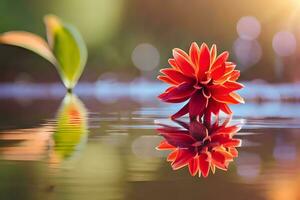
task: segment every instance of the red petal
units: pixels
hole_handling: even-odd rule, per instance
[[[193,119],[197,117],[198,116],[202,117],[202,116],[204,112],[206,107],[207,107],[208,99],[203,95],[203,91],[199,90],[193,94],[189,102],[189,114],[191,119]]]
[[[224,150],[216,150],[218,151],[213,151],[212,154],[212,161],[214,165],[221,169],[226,170],[227,170],[227,169],[229,162],[233,160],[233,158],[232,154]]]
[[[226,114],[231,115],[232,113],[231,109],[229,108],[227,104],[220,104],[220,109]]]
[[[210,163],[208,160],[208,155],[205,153],[201,153],[199,156],[199,165],[200,171],[201,171],[203,176],[206,177],[207,177],[209,173]]]
[[[164,137],[169,144],[176,147],[185,148],[191,147],[191,146],[195,141],[190,135],[178,133],[160,133],[160,135]]]
[[[220,84],[220,85],[225,83],[225,82],[230,80],[231,74],[232,73],[227,73],[229,74],[223,74],[220,78],[213,81],[214,84]]]
[[[194,157],[196,158],[191,159],[188,165],[189,167],[189,171],[192,176],[195,176],[197,173],[199,169],[199,162],[198,157]]]
[[[226,64],[225,70],[225,74],[228,74],[233,72],[236,66],[237,65],[232,64],[228,65]]]
[[[227,52],[223,52],[223,53],[219,55],[215,61],[212,66],[212,70],[213,69],[219,66],[224,64],[227,60],[229,56],[229,53]]]
[[[190,55],[191,60],[196,67],[198,64],[199,55],[199,51],[200,51],[198,46],[196,42],[193,42],[191,45],[189,52],[189,57]]]
[[[186,105],[177,112],[171,116],[171,119],[175,119],[180,117],[188,113],[189,109],[189,103],[186,104]]]
[[[189,123],[182,121],[176,120],[172,120],[175,122],[185,129],[188,130],[189,130],[190,125],[189,124]]]
[[[209,86],[209,89],[211,93],[213,96],[216,95],[225,95],[230,93],[236,90],[238,90],[244,87],[242,84],[235,82],[228,81],[226,82],[222,85],[213,85]]]
[[[233,155],[228,151],[224,149],[222,150],[218,150],[222,155],[223,153],[224,158],[225,156],[226,161],[233,160]]]
[[[184,149],[180,149],[179,148],[178,153],[175,160],[173,161],[172,166],[174,170],[180,169],[181,168],[189,164],[190,160],[195,156],[195,152],[192,152],[188,150]]]
[[[217,53],[217,49],[215,44],[213,44],[211,49],[210,52],[210,59],[211,63],[215,63],[214,62],[216,58]]]
[[[229,94],[225,94],[227,95],[213,95],[212,98],[218,102],[224,103],[228,104],[226,103],[233,104],[237,104],[241,103],[241,102],[233,97]]]
[[[156,78],[164,82],[172,85],[176,85],[178,83],[174,81],[173,80],[166,76],[162,76],[160,75]]]
[[[186,59],[189,60],[189,55],[184,51],[178,48],[174,48],[176,49],[172,49],[174,50],[181,55]]]
[[[211,85],[213,86],[209,86],[209,91],[210,91],[212,96],[224,95],[228,95],[230,92],[234,91],[234,89],[228,88],[224,87],[226,86],[220,85]]]
[[[231,136],[235,134],[234,133],[238,132],[240,129],[240,127],[238,126],[234,126],[222,127],[222,126],[218,128],[219,129],[214,130],[213,135],[222,134],[227,134]]]
[[[234,70],[231,74],[230,78],[228,79],[231,81],[235,81],[239,78],[240,74],[240,71],[236,70]]]
[[[204,139],[208,134],[208,131],[206,127],[201,123],[196,120],[195,120],[191,122],[190,125],[189,131],[192,137],[193,137],[197,140],[200,141]]]
[[[160,144],[155,148],[158,150],[173,150],[175,147],[169,144],[167,141],[164,140],[160,142]]]
[[[238,90],[244,88],[244,85],[234,81],[228,81],[224,83],[223,86],[227,87],[225,88],[230,88],[234,90]]]
[[[175,86],[170,86],[172,87],[167,88],[164,93],[168,93],[169,92],[175,88],[177,87]]]
[[[244,103],[244,99],[239,95],[236,93],[230,93],[230,96],[234,98],[234,99],[240,103]]]
[[[168,161],[174,161],[176,158],[178,153],[178,149],[175,150],[168,155],[167,160]]]
[[[215,173],[215,168],[216,170],[215,164],[214,166],[212,162],[211,165],[211,170],[214,175]]]
[[[212,151],[212,153],[211,153],[214,164],[216,164],[218,166],[224,166],[225,161],[226,159],[224,155],[218,151]]]
[[[185,82],[176,87],[172,87],[167,89],[164,93],[158,96],[161,100],[165,101],[170,100],[180,99],[182,98],[189,97],[194,93],[195,89],[190,83],[187,83]]]
[[[204,42],[201,46],[200,50],[199,61],[198,69],[197,74],[198,80],[202,81],[203,80],[204,80],[206,76],[206,72],[209,70],[210,64],[210,53],[208,48],[206,44]]]
[[[173,52],[174,60],[175,58],[178,67],[181,71],[182,72],[187,76],[193,77],[195,73],[194,69],[192,65],[189,60],[186,53],[181,50],[179,49],[174,49]],[[183,53],[184,53],[184,55],[182,55]],[[185,54],[186,54],[186,56],[184,56]]]
[[[185,97],[176,99],[172,99],[164,100],[165,102],[172,103],[181,103],[189,99],[191,97],[189,96]]]
[[[185,76],[185,75],[180,72],[173,69],[167,68],[169,69],[163,69],[159,71],[164,74],[172,80],[178,84],[180,84],[184,82],[191,82],[194,80],[190,78]]]
[[[225,64],[221,65],[220,65],[216,67],[212,68],[212,70],[210,72],[211,77],[213,80],[217,80],[219,79],[224,75],[225,71]]]
[[[171,67],[176,70],[180,70],[179,69],[175,60],[176,59],[169,59],[168,62]]]
[[[223,146],[226,147],[236,147],[240,146],[241,142],[241,140],[237,139],[233,139],[228,137],[228,135],[224,135],[225,134],[221,135],[216,135],[211,137],[211,142],[214,143],[218,143],[218,144]]]
[[[224,104],[216,101],[212,98],[210,98],[209,101],[208,105],[207,110],[206,112],[208,113],[212,113],[216,115],[218,115],[218,112],[219,114],[221,104]]]
[[[222,145],[225,147],[239,147],[241,144],[241,140],[239,139],[232,139],[228,140],[228,141],[223,143]]]
[[[238,156],[238,152],[235,147],[231,147],[233,148],[229,148],[229,152],[231,153],[233,157],[237,157]]]

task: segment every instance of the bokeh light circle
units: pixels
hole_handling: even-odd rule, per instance
[[[273,48],[276,54],[283,57],[292,55],[296,50],[296,39],[294,35],[290,32],[285,31],[281,31],[281,32],[276,33],[273,38],[272,43]]]
[[[240,38],[247,40],[255,40],[259,35],[261,31],[261,25],[260,23],[255,17],[251,16],[245,16],[241,18],[240,18],[236,26],[237,32]]]
[[[260,175],[261,169],[261,160],[260,156],[254,153],[243,152],[239,152],[239,156],[236,161],[237,169],[237,174],[246,182],[254,180]]]
[[[132,61],[136,67],[142,71],[151,71],[155,69],[159,64],[160,60],[160,55],[157,49],[157,48],[150,44],[146,43],[142,43],[142,44],[137,45],[133,51],[132,54],[131,59],[132,57]]]
[[[247,40],[239,38],[234,42],[233,47],[234,54],[238,62],[238,65],[240,68],[242,70],[246,68],[254,65],[258,63],[260,60],[262,56],[262,50],[261,46],[258,41],[254,40]]]

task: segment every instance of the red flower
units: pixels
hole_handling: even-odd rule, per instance
[[[214,44],[210,50],[204,42],[199,49],[197,43],[192,43],[188,54],[182,50],[177,48],[173,50],[173,58],[168,61],[172,68],[167,68],[160,71],[163,75],[158,76],[158,79],[171,85],[166,91],[158,96],[162,101],[172,103],[180,103],[188,100],[188,102],[183,108],[170,117],[174,119],[189,113],[191,119],[205,115],[209,120],[212,113],[216,115],[221,111],[227,114],[233,114],[227,104],[233,104],[244,103],[243,98],[233,91],[243,88],[242,84],[235,82],[239,78],[240,72],[235,69],[235,64],[227,61],[229,54],[228,52],[224,52],[218,56],[216,46]]]
[[[239,129],[238,125],[228,126],[229,120],[225,121],[221,126],[217,121],[212,125],[206,126],[198,121],[196,120],[188,124],[183,122],[177,121],[184,129],[163,125],[165,127],[157,129],[161,136],[165,138],[157,147],[158,150],[170,150],[172,151],[166,159],[171,162],[172,169],[176,170],[188,165],[190,174],[194,176],[198,173],[199,176],[207,177],[210,170],[214,173],[216,167],[223,170],[227,170],[229,164],[238,154],[236,147],[240,146],[241,140],[232,138],[233,136]]]

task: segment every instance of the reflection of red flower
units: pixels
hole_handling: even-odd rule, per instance
[[[180,117],[188,113],[192,119],[198,116],[202,117],[205,113],[209,118],[212,113],[216,115],[218,114],[220,110],[227,114],[231,114],[231,111],[227,104],[236,104],[244,102],[242,98],[233,91],[243,88],[243,85],[236,82],[240,74],[239,70],[235,70],[235,65],[232,63],[227,61],[229,55],[228,52],[224,52],[218,56],[215,44],[210,50],[204,42],[200,47],[194,42],[191,46],[188,54],[177,48],[173,50],[173,58],[168,60],[172,68],[161,69],[161,73],[165,75],[158,76],[158,79],[172,85],[158,97],[163,101],[171,103],[180,103],[189,100],[187,104],[179,111],[172,116],[173,119]]]
[[[241,141],[238,139],[234,139],[233,136],[239,129],[237,125],[232,126],[228,126],[229,121],[227,120],[221,125],[216,121],[212,126],[207,127],[198,121],[195,120],[188,124],[182,122],[178,122],[185,129],[183,130],[176,127],[165,126],[162,128],[157,129],[161,135],[165,138],[157,147],[158,150],[169,150],[173,151],[168,156],[167,160],[171,162],[172,168],[176,170],[188,165],[190,174],[194,177],[197,173],[207,178],[210,168],[214,174],[216,167],[223,170],[227,170],[229,164],[238,154],[236,147],[240,146]]]

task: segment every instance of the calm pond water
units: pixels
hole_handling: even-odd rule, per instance
[[[88,199],[126,199],[130,200],[141,199],[261,199],[277,200],[288,199],[300,199],[300,105],[295,103],[291,104],[269,103],[260,104],[250,103],[233,107],[235,114],[230,124],[238,124],[242,128],[235,137],[242,140],[242,146],[238,148],[239,156],[230,163],[228,171],[217,170],[215,174],[211,174],[206,178],[191,177],[186,167],[179,170],[174,171],[166,160],[167,152],[154,149],[162,139],[156,130],[157,123],[174,124],[166,117],[178,108],[174,105],[169,105],[158,102],[155,97],[135,101],[131,98],[120,98],[109,102],[109,96],[103,102],[96,98],[88,97],[78,98],[69,94],[65,98],[41,98],[1,98],[0,103],[1,117],[0,130],[0,199],[20,199],[24,200],[57,199],[67,200]]]

